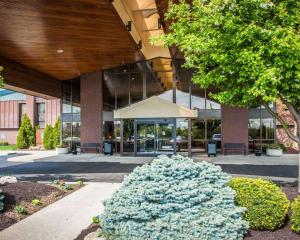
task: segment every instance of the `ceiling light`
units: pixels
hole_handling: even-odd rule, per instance
[[[58,48],[57,53],[63,53],[65,51],[63,49],[59,49]]]

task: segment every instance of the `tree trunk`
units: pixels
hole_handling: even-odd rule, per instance
[[[298,120],[296,123],[297,130],[298,144],[298,193],[300,193],[300,125]]]
[[[298,193],[300,193],[300,139],[298,142],[298,152],[299,150],[298,155]],[[296,131],[300,132],[299,129]]]
[[[299,185],[300,181],[300,141],[298,144],[299,153],[298,154],[298,193],[300,193],[300,183]]]

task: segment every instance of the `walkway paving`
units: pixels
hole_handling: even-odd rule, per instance
[[[298,154],[284,154],[283,156],[279,157],[272,157],[263,155],[263,156],[258,157],[252,154],[247,156],[241,155],[218,155],[215,159],[214,157],[210,158],[209,159],[210,162],[217,164],[223,164],[221,165],[227,164],[234,165],[232,164],[243,165],[245,164],[250,165],[298,165],[299,161],[298,158]],[[205,159],[205,156],[203,156],[202,159]]]
[[[141,164],[148,163],[152,161],[153,157],[147,157],[141,156],[137,157],[131,156],[122,156],[115,154],[112,156],[100,154],[82,154],[74,155],[70,154],[56,155],[55,151],[0,151],[0,165],[1,163],[1,158],[7,158],[7,166],[11,163],[36,162],[109,162],[114,163],[118,162],[122,164]],[[253,154],[245,155],[222,155],[220,154],[215,157],[208,157],[207,154],[194,154],[193,157],[196,161],[206,161],[218,164],[238,164],[261,165],[298,165],[298,154],[285,154],[281,157],[274,157],[264,156],[258,157]]]
[[[113,192],[117,190],[120,184],[104,183],[89,183],[88,185],[69,195],[21,221],[0,232],[0,239],[7,240],[71,240],[78,236],[82,230],[88,227],[91,223],[92,217],[103,212],[103,200],[109,198]]]
[[[6,158],[8,162],[20,163],[21,162],[120,162],[123,164],[142,164],[151,162],[154,157],[149,157],[141,156],[137,157],[133,156],[121,156],[117,154],[111,155],[113,156],[108,155],[91,153],[80,154],[76,155],[68,154],[57,155],[55,151],[51,150],[50,151],[0,151],[0,158]]]
[[[63,162],[59,163],[51,162],[37,162],[33,163],[28,163],[2,168],[0,168],[0,174],[7,174],[16,176],[19,180],[25,180],[48,181],[60,178],[69,181],[74,181],[81,179],[85,181],[106,182],[122,182],[124,176],[132,172],[134,168],[141,165],[133,164],[107,163],[103,162],[82,163],[70,162],[69,163]],[[268,176],[292,178],[296,178],[298,173],[298,166],[292,165],[258,165],[248,164],[244,165],[236,164],[216,164],[221,166],[224,171],[231,174]]]
[[[8,157],[9,161],[22,162],[33,162],[34,160],[41,159],[49,157],[57,156],[56,151],[52,150],[46,150],[48,151],[40,150],[10,150],[8,151],[0,151],[0,157]]]
[[[84,154],[75,156],[70,154],[62,155],[48,156],[40,158],[36,158],[32,161],[27,162],[23,161],[17,162],[18,156],[9,155],[0,157],[0,174],[9,174],[17,176],[21,180],[48,181],[59,178],[69,181],[75,181],[82,178],[84,181],[105,182],[122,182],[124,176],[130,173],[136,167],[148,162],[152,161],[153,157],[133,157],[131,156],[121,157],[117,155],[109,156],[90,154]],[[234,155],[220,155],[210,158],[205,155],[198,155],[194,156],[195,161],[207,161],[221,166],[223,170],[231,174],[261,176],[277,178],[285,178],[296,179],[298,172],[298,155],[287,154],[281,157],[271,157],[265,156],[257,157],[253,155],[242,156]]]

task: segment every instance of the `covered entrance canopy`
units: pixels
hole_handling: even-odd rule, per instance
[[[147,99],[136,103],[124,108],[114,111],[114,119],[145,119],[152,118],[150,119],[157,118],[197,118],[198,115],[197,110],[192,110],[187,108],[168,101],[161,98],[157,96],[153,96]]]
[[[191,156],[191,118],[197,118],[198,112],[165,100],[157,96],[154,96],[147,99],[118,110],[114,110],[114,118],[117,120],[121,120],[120,147],[120,153],[123,154],[123,144],[124,140],[123,133],[123,119],[134,119],[134,151],[135,155],[142,154],[150,154],[154,155],[159,154],[175,154],[177,149],[180,145],[181,140],[176,137],[176,119],[181,118],[188,119],[188,151]]]

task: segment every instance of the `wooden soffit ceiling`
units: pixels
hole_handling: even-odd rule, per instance
[[[165,19],[165,15],[168,9],[168,0],[155,0],[160,17],[163,21],[164,22],[163,29],[165,33],[171,32],[169,28],[171,23],[170,21]],[[176,46],[173,46],[169,48],[170,52],[172,58],[180,58],[178,59],[184,58],[183,54],[180,52]],[[174,3],[176,3],[179,1],[177,0],[173,0]]]
[[[69,79],[77,77],[84,73],[117,66],[126,63],[133,62],[140,59],[140,54],[134,41],[126,29],[119,16],[109,0],[4,0],[0,0],[0,56],[7,58],[61,80]]]
[[[164,57],[169,58],[170,54],[169,49],[163,47],[162,42],[149,43],[152,38],[163,34],[163,23],[161,22],[160,15],[157,8],[155,0],[114,0],[113,5],[120,16],[123,22],[126,24],[130,22],[131,24],[131,29],[130,33],[136,42],[136,43],[141,42],[141,51],[146,59],[150,59],[158,57]]]

